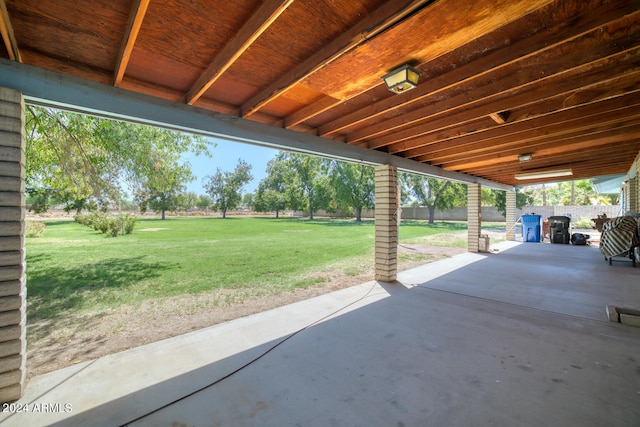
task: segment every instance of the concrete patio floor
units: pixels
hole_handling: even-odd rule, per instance
[[[640,270],[628,262],[606,263],[597,248],[581,246],[504,242],[494,246],[498,254],[463,254],[401,273],[397,284],[371,282],[88,362],[31,379],[24,397],[12,409],[28,408],[28,412],[0,414],[1,426],[431,426],[640,426],[640,328],[609,322],[605,313],[606,304],[640,309]]]

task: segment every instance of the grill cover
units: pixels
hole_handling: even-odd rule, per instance
[[[610,258],[615,256],[626,255],[633,247],[637,246],[639,242],[638,235],[638,225],[635,218],[628,216],[624,216],[611,219],[603,224],[599,249],[606,258]]]

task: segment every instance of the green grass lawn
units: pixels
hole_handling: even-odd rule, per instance
[[[373,265],[374,221],[327,220],[285,219],[245,217],[221,219],[217,217],[171,218],[165,220],[145,219],[138,221],[133,234],[112,238],[71,221],[56,220],[46,221],[47,229],[41,238],[27,238],[27,262],[28,316],[31,322],[54,317],[66,311],[93,312],[124,304],[136,304],[148,299],[199,293],[221,288],[239,290],[250,296],[271,295],[301,287],[308,287],[323,281],[321,275],[311,273],[338,268],[347,274],[358,274]],[[439,234],[459,234],[466,243],[466,223],[437,223],[431,226],[419,221],[408,221],[400,227],[400,239],[404,242],[425,242]]]

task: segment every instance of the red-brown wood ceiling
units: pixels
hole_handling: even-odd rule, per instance
[[[511,185],[523,184],[513,178],[516,173],[542,169],[572,168],[574,179],[627,172],[640,150],[640,1],[517,0],[412,0],[386,2],[379,0],[278,0],[198,1],[122,0],[0,0],[2,37],[0,56],[43,68],[195,106],[377,150]],[[381,76],[405,62],[413,65],[423,73],[417,88],[398,96],[384,88]],[[533,161],[520,164],[518,154],[533,153]]]

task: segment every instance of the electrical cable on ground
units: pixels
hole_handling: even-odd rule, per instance
[[[290,334],[254,358],[233,371],[214,381],[191,392],[159,407],[125,423],[120,425],[120,427],[125,427],[144,418],[160,411],[170,406],[186,399],[192,396],[216,385],[227,379],[258,361],[283,344],[300,333],[337,314],[345,310],[351,306],[363,300],[369,296],[378,283],[376,282],[371,287],[363,296],[313,322]]]

